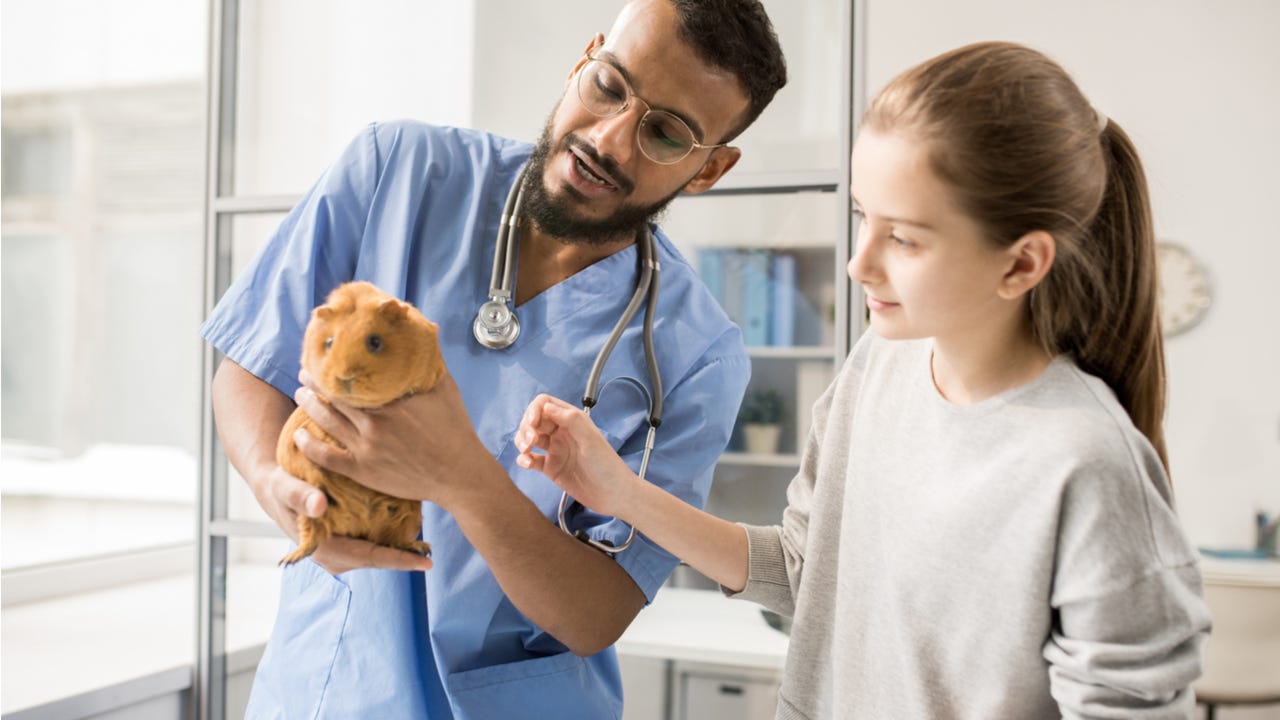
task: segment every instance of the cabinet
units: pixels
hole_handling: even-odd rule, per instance
[[[774,718],[780,680],[790,638],[767,624],[757,605],[724,597],[719,591],[664,587],[628,628],[616,644],[622,676],[624,696],[624,720],[700,720],[704,718]]]
[[[741,415],[728,451],[720,458],[706,509],[728,519],[757,523],[777,522],[785,505],[785,488],[798,467],[810,423],[811,406],[831,382],[863,325],[859,292],[844,273],[853,244],[849,213],[849,159],[853,132],[855,71],[853,31],[858,3],[824,0],[813,3],[766,2],[788,62],[788,82],[753,126],[734,142],[743,152],[741,162],[708,193],[675,200],[661,224],[743,332],[753,369],[743,409],[764,396],[781,401],[777,443],[763,449],[749,445],[743,426],[748,418]],[[683,567],[672,582],[679,587],[707,587],[697,574]]]
[[[677,663],[676,676],[679,680],[675,690],[675,710],[673,720],[695,720],[703,718],[738,718],[742,720],[770,720],[775,717],[779,683],[778,674],[761,671],[747,672],[733,668]]]

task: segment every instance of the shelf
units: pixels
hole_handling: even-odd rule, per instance
[[[836,192],[844,176],[843,167],[817,170],[785,171],[770,172],[764,171],[725,175],[714,187],[702,194],[706,196],[741,195],[751,195],[806,192]]]
[[[832,360],[835,355],[834,348],[830,346],[747,346],[747,354],[753,358],[804,359]]]
[[[741,465],[765,467],[790,468],[798,468],[800,464],[800,456],[796,454],[771,454],[736,452],[726,452],[721,455],[717,463],[723,465]]]

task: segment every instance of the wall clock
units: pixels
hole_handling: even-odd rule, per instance
[[[1202,320],[1212,302],[1212,292],[1206,268],[1185,246],[1170,242],[1158,242],[1156,248],[1160,313],[1163,333],[1166,337],[1180,334],[1190,329]]]

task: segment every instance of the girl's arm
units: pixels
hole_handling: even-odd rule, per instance
[[[746,586],[748,571],[748,547],[745,529],[700,510],[635,475],[611,447],[586,414],[576,407],[547,395],[539,395],[529,404],[515,439],[520,455],[517,459],[519,466],[540,471],[583,505],[600,514],[617,517],[728,590],[739,592]]]

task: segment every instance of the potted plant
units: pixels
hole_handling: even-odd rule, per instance
[[[762,389],[749,392],[744,399],[738,415],[738,420],[743,430],[744,446],[747,453],[773,454],[777,452],[781,426],[784,416],[784,402],[780,393],[772,389]]]

